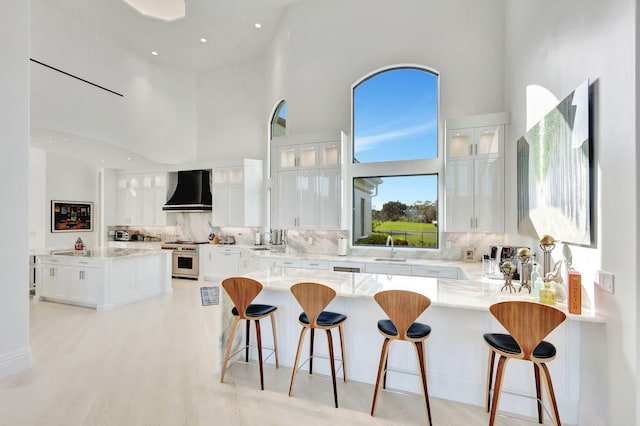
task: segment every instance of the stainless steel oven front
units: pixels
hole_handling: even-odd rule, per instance
[[[161,249],[172,250],[172,277],[197,279],[199,274],[199,265],[197,244],[168,243],[163,245]]]
[[[199,271],[198,262],[199,262],[197,249],[192,250],[194,251],[179,249],[173,250],[172,259],[172,276],[180,278],[198,278]]]

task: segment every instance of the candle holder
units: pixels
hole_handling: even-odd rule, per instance
[[[543,252],[543,276],[546,276],[547,273],[551,272],[551,253],[555,247],[555,240],[552,236],[548,235],[543,235],[540,241],[540,247]]]
[[[530,278],[529,267],[529,263],[531,258],[529,249],[525,247],[518,249],[517,256],[521,264],[520,281],[521,285],[518,291],[520,292],[524,288],[526,288],[530,294],[532,290]]]
[[[516,290],[512,283],[513,272],[514,272],[516,268],[514,264],[510,261],[506,261],[501,265],[500,269],[505,279],[504,285],[501,287],[500,291],[506,291],[508,290],[510,294],[516,291]]]

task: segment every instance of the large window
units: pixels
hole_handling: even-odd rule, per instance
[[[397,246],[438,248],[438,210],[439,176],[442,170],[442,161],[439,157],[438,122],[438,74],[425,68],[411,66],[390,68],[376,72],[360,80],[353,88],[353,130],[352,163],[349,170],[353,181],[353,245],[385,245],[390,235]]]

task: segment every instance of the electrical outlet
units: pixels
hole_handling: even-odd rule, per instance
[[[452,247],[452,241],[450,240],[446,240],[446,245],[445,243],[446,249],[451,249]]]
[[[605,291],[614,294],[614,285],[615,277],[613,273],[602,271],[596,271],[595,284],[602,288]]]
[[[308,237],[308,244],[311,245],[313,244],[313,239],[312,237]]]

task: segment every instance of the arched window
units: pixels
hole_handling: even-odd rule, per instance
[[[286,136],[286,103],[283,99],[278,105],[271,119],[271,138],[282,136]]]
[[[395,246],[425,247],[438,248],[438,177],[442,170],[442,160],[439,156],[438,121],[439,97],[439,74],[425,67],[413,66],[397,66],[376,71],[364,77],[354,84],[352,92],[353,134],[351,173],[353,196],[353,213],[352,232],[354,245],[385,245],[390,235]]]

